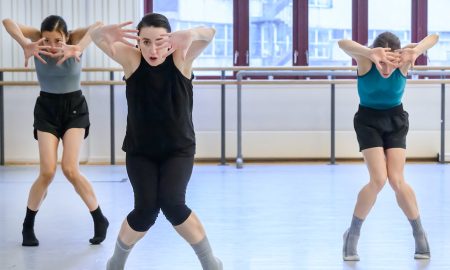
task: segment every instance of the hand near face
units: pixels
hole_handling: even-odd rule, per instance
[[[391,65],[397,68],[399,66],[400,60],[400,53],[398,52],[393,52],[392,53],[391,48],[386,48],[377,47],[377,48],[372,48],[369,57],[370,59],[377,67],[380,71],[382,68],[381,63],[383,63]]]
[[[82,52],[79,46],[75,45],[68,45],[62,42],[60,42],[61,47],[57,49],[59,52],[50,55],[51,57],[56,58],[60,58],[57,63],[57,65],[61,65],[63,63],[68,59],[74,57],[79,63]]]
[[[414,64],[419,55],[414,48],[405,48],[400,50],[399,49],[400,57],[400,61],[399,65],[402,66],[409,65],[414,68]]]
[[[160,35],[160,38],[156,41],[157,49],[161,49],[166,48],[167,52],[162,57],[166,57],[171,54],[175,51],[178,50],[183,52],[183,59],[186,55],[187,51],[191,45],[193,40],[191,32],[188,30],[177,31],[172,33],[168,33]]]
[[[25,67],[28,67],[28,62],[30,57],[34,56],[40,61],[45,64],[47,64],[47,63],[39,54],[49,55],[50,56],[52,54],[44,50],[50,49],[50,46],[43,46],[42,43],[43,42],[45,38],[41,38],[40,40],[33,42],[31,42],[27,44],[23,47],[25,59]]]

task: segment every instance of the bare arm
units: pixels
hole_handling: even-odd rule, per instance
[[[102,25],[103,24],[99,21],[85,28],[83,28],[77,29],[71,32],[70,37],[70,44],[75,45],[77,45],[82,52],[89,44],[92,40],[90,34],[93,30],[94,29]]]
[[[398,61],[399,53],[395,52],[391,52],[391,48],[369,48],[351,40],[340,40],[338,43],[340,48],[351,57],[356,60],[358,67],[358,71],[360,75],[367,73],[370,69],[373,62],[381,71],[381,64],[382,62],[390,64],[396,66]]]
[[[133,22],[126,22],[124,23],[104,26],[104,25],[97,26],[90,34],[93,41],[99,48],[111,58],[120,64],[124,68],[126,78],[134,71],[135,62],[139,63],[141,52],[131,43],[124,38],[139,40],[137,36],[132,34],[137,32],[137,30],[129,29],[123,29],[123,27],[131,24]]]
[[[170,48],[166,55],[173,53],[174,57],[174,62],[186,77],[190,77],[192,70],[192,63],[203,51],[209,44],[212,40],[216,32],[214,28],[206,27],[198,27],[190,29],[177,31],[172,33],[165,34],[161,40],[159,40],[157,44],[159,48],[165,47]]]
[[[30,40],[34,42],[40,39],[40,32],[38,29],[31,27],[23,25],[18,24],[12,20],[10,19],[5,19],[2,21],[6,30],[14,40],[15,40],[23,47],[25,46],[24,45],[28,44]]]
[[[190,47],[189,47],[185,57],[185,61],[192,64],[192,63],[203,51],[209,44],[212,40],[215,35],[216,31],[214,28],[199,27],[190,30],[192,37],[192,43]]]
[[[372,65],[372,62],[369,57],[370,52],[370,48],[369,48],[358,43],[352,40],[348,40],[344,39],[338,41],[338,45],[344,52],[355,60],[357,64],[358,72],[361,75],[367,73],[370,69]]]
[[[411,48],[415,48],[416,47],[418,43],[411,43],[407,45],[402,48],[402,49]]]
[[[405,49],[400,50],[401,55],[400,68],[403,73],[406,74],[409,68],[414,66],[414,64],[417,58],[418,57],[432,47],[438,42],[439,38],[440,37],[436,34],[431,34],[413,46],[404,48]]]
[[[17,41],[24,51],[25,59],[25,67],[29,66],[28,65],[28,61],[31,56],[34,56],[38,59],[43,63],[46,64],[46,61],[38,54],[46,54],[46,55],[50,54],[42,49],[47,49],[50,47],[40,45],[43,39],[40,39],[40,31],[34,28],[17,24],[13,20],[9,19],[5,19],[2,21],[5,28],[12,38]]]
[[[426,37],[422,40],[413,48],[419,55],[422,54],[432,47],[438,42],[439,38],[440,37],[436,34],[432,34]]]

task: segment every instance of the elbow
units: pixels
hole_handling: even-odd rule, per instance
[[[8,18],[2,20],[2,24],[6,27],[12,20]]]
[[[339,40],[338,43],[339,48],[342,49],[344,48],[346,43],[347,43],[347,40],[341,39],[343,40]]]
[[[433,33],[433,37],[436,43],[437,42],[439,41],[439,34],[435,33],[434,35]]]
[[[103,26],[104,26],[103,22],[99,21],[97,21],[89,27],[89,31],[92,32],[92,31],[97,29]]]
[[[214,38],[214,37],[216,33],[216,29],[211,27],[210,29],[209,27],[210,33],[209,37],[210,36],[209,42],[210,41]]]
[[[427,37],[428,41],[429,44],[430,42],[431,47],[435,45],[439,40],[439,36],[436,32],[435,34],[432,34]]]

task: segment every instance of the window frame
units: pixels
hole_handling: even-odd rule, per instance
[[[233,37],[240,37],[238,38],[233,38],[233,66],[249,66],[249,0],[233,0]],[[293,35],[292,66],[308,66],[309,25],[308,21],[309,7],[310,7],[309,0],[293,0]],[[368,0],[352,0],[352,39],[361,44],[366,44],[368,41]],[[411,41],[415,42],[419,41],[428,35],[428,18],[427,14],[428,0],[411,0]],[[153,0],[143,0],[145,14],[153,11]],[[417,65],[427,65],[426,57],[422,56],[417,59]],[[221,76],[199,76],[199,78],[206,79],[216,79]],[[333,0],[329,0],[329,5],[333,6]],[[357,64],[352,60],[353,65]],[[231,79],[231,76],[226,77]]]

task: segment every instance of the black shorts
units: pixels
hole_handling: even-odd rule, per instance
[[[90,123],[87,103],[84,96],[82,94],[81,90],[63,94],[54,94],[41,91],[39,97],[37,98],[34,110],[34,136],[37,141],[37,130],[50,133],[56,136],[58,139],[63,137],[66,131],[71,128],[85,128],[85,134],[84,138],[88,137]]]
[[[403,110],[402,104],[389,109],[383,110],[374,109],[366,107],[360,105],[358,110],[354,117],[354,126],[359,144],[360,151],[374,147],[383,147],[384,149],[395,148],[402,148],[406,149],[406,137],[409,127],[408,113]]]

